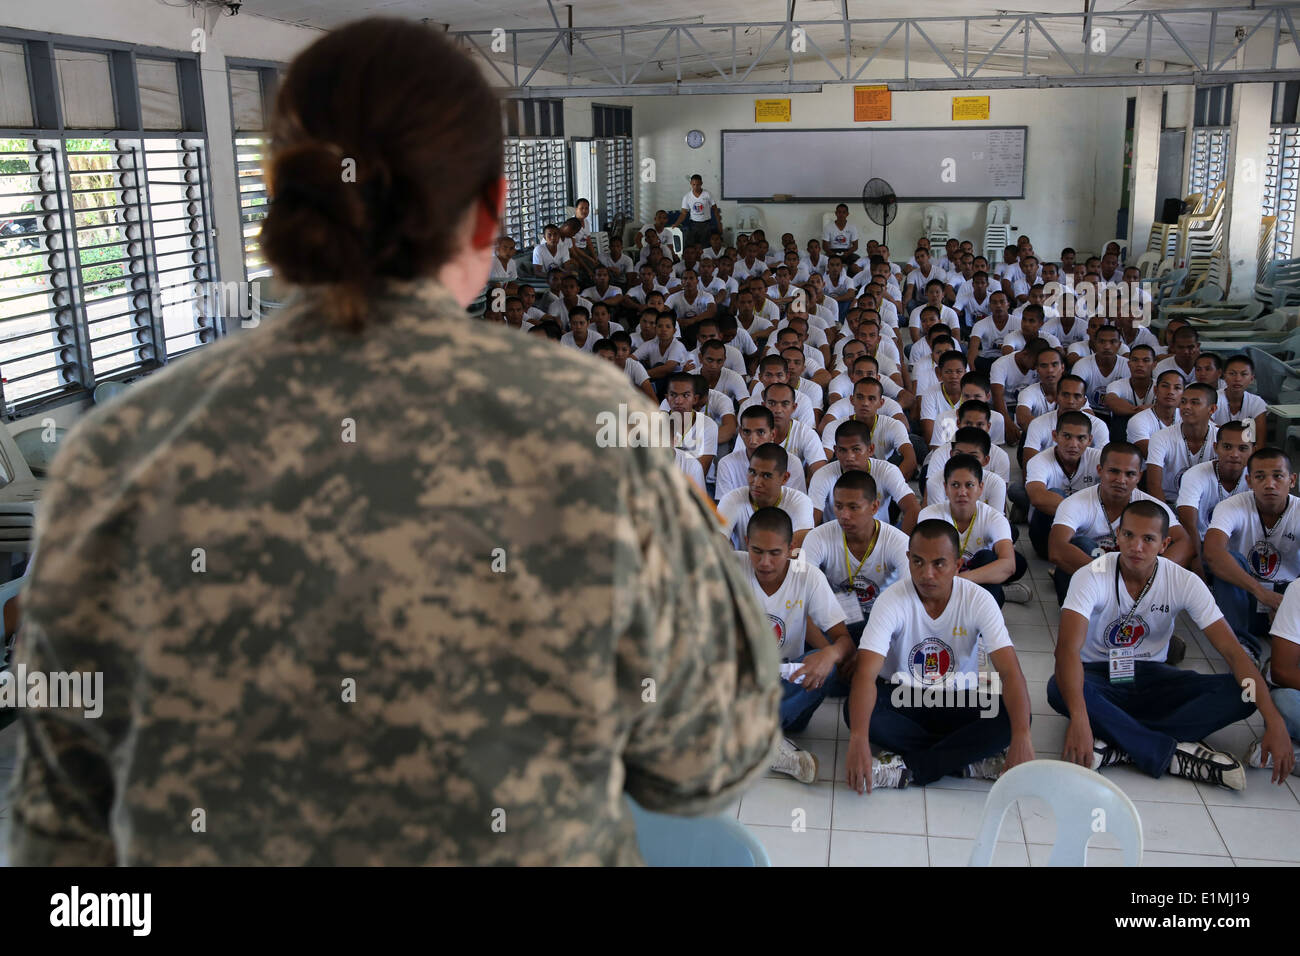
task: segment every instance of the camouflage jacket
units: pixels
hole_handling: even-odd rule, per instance
[[[706,510],[664,448],[597,447],[599,413],[653,408],[613,364],[470,319],[439,284],[389,282],[371,300],[376,322],[359,335],[322,327],[311,293],[272,319],[169,366],[85,417],[63,443],[41,505],[18,645],[27,670],[103,672],[103,715],[94,720],[75,710],[25,709],[14,787],[11,855],[15,864],[607,864],[640,862],[624,792],[649,809],[692,815],[719,810],[765,769],[778,732],[778,663],[771,631]]]

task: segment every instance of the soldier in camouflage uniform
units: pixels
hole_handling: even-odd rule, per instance
[[[766,770],[778,737],[778,664],[772,634],[708,510],[663,447],[598,447],[601,413],[653,412],[653,405],[610,363],[465,317],[466,297],[427,277],[368,283],[361,331],[326,322],[337,289],[308,285],[282,313],[151,376],[88,416],[64,442],[39,514],[19,658],[31,670],[103,671],[103,716],[93,721],[77,710],[25,709],[12,812],[12,860],[18,864],[611,864],[640,861],[625,792],[649,809],[692,815],[719,810]],[[415,69],[442,70],[460,56],[436,30],[382,19],[349,26],[316,42],[288,73],[279,105],[310,88],[325,102],[356,76],[346,60],[355,52],[395,71],[367,73],[359,101]],[[262,239],[274,262],[271,221],[305,200],[282,191]],[[471,249],[485,281],[495,221]],[[445,97],[428,94],[428,111],[456,127]]]

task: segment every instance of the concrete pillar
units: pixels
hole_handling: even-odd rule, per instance
[[[1273,88],[1271,83],[1236,84],[1233,90],[1232,129],[1229,153],[1229,180],[1225,199],[1227,220],[1225,241],[1232,275],[1229,296],[1235,299],[1249,298],[1253,294],[1258,264],[1258,246],[1266,181],[1267,155],[1272,110]],[[1237,57],[1238,68],[1267,68],[1271,58],[1271,46],[1261,35],[1247,42]]]
[[[1161,122],[1162,88],[1157,86],[1143,86],[1137,88],[1133,134],[1130,179],[1131,188],[1128,229],[1129,245],[1128,263],[1134,262],[1145,250],[1155,213]]]
[[[208,153],[213,201],[217,281],[244,281],[242,230],[236,167],[229,81],[225,55],[220,45],[221,30],[209,32],[206,51],[200,55],[200,70],[208,143]],[[240,328],[240,322],[228,323],[232,331]]]

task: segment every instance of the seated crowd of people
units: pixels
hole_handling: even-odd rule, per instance
[[[1265,441],[1265,404],[1254,392],[1251,358],[1202,353],[1196,328],[1176,318],[1154,332],[1151,297],[1115,245],[1081,261],[1066,247],[1056,261],[1040,261],[1026,235],[991,264],[966,241],[949,239],[940,254],[919,238],[909,261],[895,264],[886,245],[860,240],[843,203],[822,235],[800,245],[789,232],[773,250],[761,229],[726,242],[720,230],[676,253],[661,210],[626,252],[617,236],[597,255],[581,200],[575,218],[546,227],[530,270],[549,287],[541,292],[520,278],[512,238],[500,239],[487,318],[612,362],[669,416],[678,466],[712,502],[746,579],[772,623],[782,659],[782,728],[797,735],[826,697],[841,697],[851,736],[844,777],[856,790],[926,784],[950,773],[991,779],[1034,756],[1027,686],[1000,608],[1036,600],[1018,538],[1050,564],[1061,615],[1048,702],[1069,720],[1062,758],[1095,769],[1123,761],[1154,777],[1166,774],[1244,790],[1246,765],[1270,769],[1281,784],[1300,752],[1300,588],[1287,588],[1300,572],[1300,513],[1290,461]],[[1187,648],[1174,629],[1182,611],[1225,661],[1229,673],[1205,674],[1177,667]],[[1264,733],[1241,758],[1205,745],[1205,737],[1258,711]],[[808,783],[817,778],[816,757],[786,738],[772,768]]]

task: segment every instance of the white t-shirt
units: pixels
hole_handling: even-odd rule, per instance
[[[708,292],[698,289],[694,302],[688,302],[684,291],[674,293],[668,296],[665,302],[665,306],[673,310],[679,319],[689,318],[706,312],[714,303],[713,297]]]
[[[1151,436],[1145,463],[1163,468],[1162,487],[1167,501],[1176,501],[1179,493],[1179,479],[1188,468],[1215,459],[1213,447],[1217,433],[1217,427],[1209,423],[1207,436],[1196,454],[1190,453],[1180,425],[1161,429]]]
[[[1004,397],[1009,409],[1014,404],[1021,389],[1038,381],[1037,369],[1032,369],[1022,372],[1016,361],[1016,353],[1012,352],[997,359],[992,364],[989,374],[991,384],[1004,387]]]
[[[1083,318],[1075,318],[1067,332],[1064,327],[1065,318],[1047,319],[1039,333],[1049,333],[1054,336],[1067,347],[1079,342],[1087,340],[1087,320]]]
[[[1067,498],[1079,491],[1096,485],[1099,481],[1098,468],[1102,449],[1089,447],[1084,449],[1081,459],[1073,475],[1067,476],[1055,452],[1044,452],[1036,455],[1028,461],[1025,471],[1025,484],[1040,483],[1048,490]]]
[[[627,253],[623,253],[619,259],[615,260],[607,253],[600,253],[597,257],[597,261],[607,267],[613,272],[620,274],[626,274],[635,268],[631,257]]]
[[[629,357],[623,365],[623,369],[627,375],[629,380],[634,387],[639,388],[641,384],[649,379],[648,373],[644,366],[638,361],[633,358]]]
[[[990,316],[981,319],[975,323],[971,330],[971,338],[979,337],[980,341],[980,356],[988,358],[995,358],[1002,354],[1001,347],[1007,336],[1018,328],[1018,323],[1010,317],[1007,318],[1006,324],[1002,329],[998,329],[994,319]]]
[[[1031,415],[1031,420],[1055,410],[1057,406],[1055,399],[1049,402],[1044,394],[1042,384],[1037,382],[1022,389],[1017,396],[1017,408],[1029,408]]]
[[[704,474],[697,458],[679,448],[674,450],[677,468],[689,478],[694,481],[701,491],[705,491],[706,487]]]
[[[859,648],[885,656],[880,674],[888,681],[922,687],[942,686],[959,678],[963,685],[973,688],[978,677],[980,649],[989,654],[1012,645],[1002,614],[991,594],[979,585],[960,577],[954,579],[952,595],[942,614],[936,619],[930,618],[908,573],[883,592],[876,601],[860,640]]]
[[[905,445],[911,443],[907,428],[898,420],[884,414],[883,408],[877,413],[875,422],[872,427],[871,442],[875,447],[871,457],[885,462]],[[835,436],[840,425],[844,422],[852,419],[853,414],[851,407],[848,416],[831,421],[823,430],[821,440],[824,448],[835,449]]]
[[[869,617],[876,600],[883,591],[896,582],[907,569],[908,535],[882,521],[878,521],[875,542],[869,554],[856,556],[849,552],[846,556],[847,542],[838,521],[832,520],[817,527],[805,537],[800,554],[801,560],[819,568],[836,594],[855,592],[864,618]]]
[[[697,412],[692,415],[692,421],[683,434],[679,448],[696,457],[717,455],[717,447],[718,425],[707,413]]]
[[[748,523],[755,511],[750,499],[748,486],[732,490],[722,497],[718,504],[718,511],[724,522],[723,532],[729,536],[736,550],[744,549]],[[777,506],[791,516],[794,532],[813,529],[813,511],[810,500],[806,494],[783,487]]]
[[[736,559],[759,603],[766,612],[773,628],[781,661],[798,660],[806,651],[806,622],[809,617],[823,633],[845,621],[845,615],[823,573],[819,568],[800,559],[790,560],[785,579],[775,593],[768,595],[759,584],[747,551],[736,550]]]
[[[845,251],[860,238],[856,226],[847,222],[841,228],[833,221],[823,229],[822,239],[824,246],[836,251]]]
[[[644,304],[646,300],[647,292],[639,282],[627,290],[626,296],[634,300],[639,303]],[[668,293],[668,288],[660,283],[656,280],[653,285],[651,291],[657,291],[667,297]]]
[[[977,300],[972,284],[968,282],[961,287],[954,304],[954,308],[965,316],[968,324],[973,326],[986,317],[991,316],[991,289],[986,289],[983,300]]]
[[[814,429],[816,418],[811,399],[800,389],[796,394],[796,408],[793,418],[795,422],[803,425],[810,430]],[[750,394],[750,398],[743,402],[737,410],[738,415],[751,406],[763,404],[762,392],[763,388],[761,382],[755,382],[754,388]]]
[[[1136,406],[1153,404],[1155,397],[1155,381],[1151,383],[1143,395],[1137,395],[1134,389],[1131,378],[1125,378],[1113,382],[1107,386],[1107,393],[1114,395],[1127,402]]]
[[[1052,526],[1063,525],[1073,530],[1071,537],[1082,535],[1094,539],[1104,551],[1116,550],[1115,537],[1122,514],[1122,510],[1113,523],[1109,521],[1100,500],[1099,485],[1094,485],[1067,497],[1058,507]],[[1163,502],[1135,487],[1130,497],[1129,503],[1141,500],[1156,502],[1167,512],[1171,529],[1177,526],[1177,521],[1171,509]]]
[[[1051,434],[1055,428],[1060,413],[1059,408],[1032,420],[1025,431],[1025,449],[1040,453],[1053,444]],[[1088,412],[1084,412],[1088,417],[1092,427],[1092,438],[1091,447],[1101,449],[1109,442],[1109,426]]]
[[[561,338],[561,345],[567,346],[582,351],[591,353],[595,344],[603,339],[601,335],[593,329],[589,327],[584,343],[580,346],[576,344],[575,334],[571,331],[564,333]]]
[[[950,329],[960,332],[960,318],[955,310],[946,305],[939,305],[940,322],[948,325]],[[921,311],[928,306],[918,306],[911,311],[909,318],[909,328],[922,329],[921,316]]]
[[[1224,392],[1220,391],[1217,408],[1212,418],[1213,425],[1221,426],[1230,421],[1241,421],[1245,419],[1253,419],[1267,410],[1267,403],[1259,395],[1248,392],[1243,393],[1241,410],[1234,416],[1229,410],[1228,400]]]
[[[979,551],[992,549],[998,541],[1011,541],[1011,527],[1006,517],[983,502],[977,501],[972,524],[964,530],[958,528],[958,535],[962,543],[961,570],[965,570],[970,559]],[[919,513],[918,522],[934,518],[955,525],[951,510],[951,503],[945,498],[930,504]]]
[[[720,370],[718,381],[714,389],[724,394],[732,399],[733,403],[743,403],[750,397],[750,393],[744,382],[742,375],[725,366]],[[728,353],[728,361],[730,361],[730,353]]]
[[[1114,368],[1108,375],[1099,368],[1095,355],[1088,355],[1077,362],[1070,371],[1086,381],[1086,389],[1090,405],[1093,410],[1109,411],[1103,402],[1109,385],[1119,380],[1129,378],[1128,361],[1122,357],[1116,357]]]
[[[1211,460],[1191,467],[1183,472],[1177,499],[1176,508],[1191,507],[1197,511],[1197,531],[1199,540],[1203,541],[1208,530],[1215,509],[1219,503],[1231,496],[1250,493],[1245,468],[1234,489],[1226,490],[1222,485],[1217,470],[1217,461]]]
[[[748,487],[749,456],[742,441],[734,450],[716,461],[715,498],[719,500],[735,489]],[[788,470],[788,476],[783,487],[805,493],[805,480],[802,468],[794,468]]]
[[[914,494],[898,468],[887,461],[872,459],[869,463],[868,473],[876,483],[880,505],[877,515],[883,522],[888,520],[890,502],[899,502]],[[821,510],[823,522],[834,520],[833,497],[834,488],[843,471],[841,462],[835,461],[820,469],[811,479],[808,494],[815,510]]]
[[[518,276],[518,268],[516,260],[512,258],[503,266],[499,258],[495,255],[492,256],[489,281],[517,280]]]
[[[792,420],[785,440],[779,442],[791,458],[790,467],[796,467],[800,461],[805,466],[827,461],[824,448],[814,429],[796,420]]]
[[[680,339],[673,339],[666,351],[661,351],[657,337],[646,342],[638,348],[634,354],[638,361],[649,361],[649,367],[654,368],[667,362],[675,362],[683,366],[689,359],[689,354]]]
[[[1137,607],[1122,578],[1117,582],[1118,551],[1099,557],[1073,574],[1063,607],[1088,619],[1087,636],[1080,653],[1084,663],[1108,662],[1110,649],[1132,648],[1136,660],[1164,662],[1179,612],[1186,611],[1197,627],[1203,629],[1224,618],[1208,588],[1196,574],[1162,557],[1157,557],[1157,567],[1152,585]]]
[[[621,297],[622,291],[612,285],[608,286],[604,293],[601,293],[594,285],[582,291],[581,296],[594,303]]]
[[[548,249],[545,243],[539,243],[534,247],[532,261],[534,266],[544,273],[553,268],[563,267],[569,258],[568,245],[564,242],[559,242],[554,253]]]
[[[1173,426],[1168,426],[1156,416],[1154,408],[1147,408],[1130,418],[1127,427],[1127,438],[1130,443],[1136,444],[1141,441],[1149,440],[1159,431],[1169,427],[1177,427],[1181,425],[1181,415],[1179,410],[1175,407]]]
[[[565,330],[569,329],[569,308],[565,303],[562,297],[554,301],[548,308],[548,314],[556,318]],[[593,303],[589,300],[579,296],[574,307],[586,308],[589,319]]]
[[[1252,574],[1258,580],[1270,582],[1291,582],[1300,576],[1300,547],[1297,543],[1297,536],[1300,532],[1300,505],[1295,495],[1289,495],[1283,515],[1266,537],[1253,493],[1231,496],[1217,506],[1213,513],[1209,529],[1221,531],[1228,536],[1228,549],[1243,555]]]
[[[1277,611],[1270,629],[1270,635],[1295,643],[1300,644],[1300,588],[1289,588],[1284,595],[1280,606]]]
[[[681,207],[688,210],[692,222],[708,222],[712,217],[712,208],[714,204],[710,193],[703,189],[699,196],[695,195],[693,191],[688,191],[683,198]]]
[[[1194,368],[1190,371],[1184,371],[1178,365],[1175,357],[1171,355],[1158,363],[1155,367],[1152,373],[1152,377],[1153,381],[1158,381],[1160,376],[1167,371],[1178,371],[1182,376],[1185,384],[1191,384],[1195,379],[1195,372]]]

